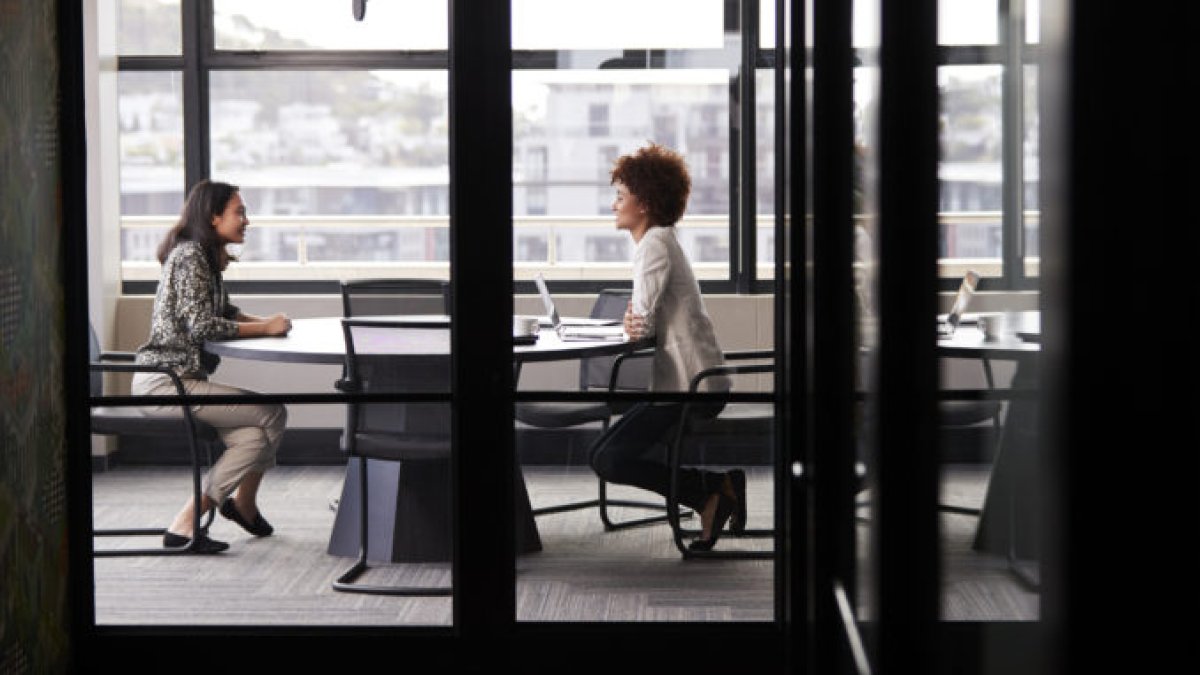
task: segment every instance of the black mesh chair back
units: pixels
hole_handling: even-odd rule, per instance
[[[609,387],[613,365],[618,356],[607,356],[581,359],[580,378],[580,390],[605,389]],[[649,389],[652,361],[648,359],[628,359],[623,362],[618,374],[614,389],[628,391],[645,391]],[[590,313],[590,318],[623,320],[632,291],[627,289],[605,289],[600,291]],[[620,413],[622,406],[616,406],[616,411]]]
[[[735,448],[742,446],[757,452],[764,448],[775,448],[775,407],[773,403],[727,402],[714,417],[703,403],[685,402],[668,454],[668,468],[672,476],[666,507],[675,545],[684,558],[769,559],[774,556],[773,550],[693,550],[685,544],[684,538],[702,535],[702,530],[681,527],[677,495],[678,479],[685,448],[700,455],[701,464],[707,443],[715,443]],[[703,391],[703,382],[711,377],[772,374],[775,370],[775,354],[771,350],[725,351],[726,364],[703,369],[693,377],[688,392],[693,394]],[[774,529],[748,528],[743,521],[738,528],[731,523],[729,536],[734,537],[772,538]]]
[[[340,282],[344,317],[408,315],[449,315],[451,306],[450,282],[444,280],[428,279],[359,279]]]
[[[343,388],[364,393],[392,393],[401,394],[448,393],[450,383],[449,326],[406,321],[366,322],[343,320],[343,329],[346,342],[346,373]],[[346,433],[349,444],[346,449],[351,454],[383,459],[428,459],[448,456],[451,418],[449,402],[373,402],[349,404]],[[433,356],[388,355],[388,345],[401,343],[411,349],[413,343],[426,344]]]
[[[343,450],[357,463],[360,478],[358,511],[359,525],[359,554],[356,563],[333,583],[333,590],[380,595],[415,596],[443,596],[452,593],[451,586],[392,586],[372,585],[355,581],[368,569],[367,557],[370,541],[367,459],[398,461],[404,466],[437,466],[448,462],[451,450],[451,407],[449,401],[352,401],[347,406],[347,417],[342,439]],[[448,394],[450,389],[449,325],[441,322],[346,318],[342,321],[346,352],[344,377],[337,386],[348,392],[372,394]],[[452,487],[448,484],[443,487],[429,485],[436,496],[446,498]],[[396,353],[402,344],[404,353]]]
[[[193,417],[190,409],[180,405],[178,414],[147,416],[132,406],[90,406],[90,425],[92,434],[117,436],[130,435],[184,439],[188,445],[191,464],[192,499],[199,504],[201,496],[201,471],[203,463],[211,464],[211,446],[219,441],[216,429]],[[169,376],[175,386],[175,395],[182,395],[184,390],[181,380],[169,368],[136,364],[133,352],[103,352],[93,327],[89,323],[89,393],[93,398],[104,395],[103,377],[106,372],[127,374],[152,372],[163,373]],[[176,548],[131,548],[93,549],[94,557],[186,554],[193,552],[197,541],[195,537],[187,546]],[[124,527],[118,528],[93,529],[93,536],[161,536],[166,530],[161,527]],[[193,518],[193,531],[208,527],[212,522],[214,510],[202,515],[197,509]]]
[[[608,428],[611,417],[628,409],[633,404],[618,402],[531,402],[515,405],[515,416],[518,421],[532,427],[560,429],[600,422],[602,434]],[[580,359],[580,390],[606,390],[645,391],[649,389],[652,360],[652,352]],[[596,499],[570,502],[533,509],[534,515],[547,515],[587,508],[596,507],[606,530],[614,530],[666,521],[666,515],[617,521],[609,516],[608,506],[627,507],[659,511],[666,510],[662,504],[636,500],[608,498],[606,482],[598,478],[598,494]],[[632,292],[628,289],[605,289],[600,291],[590,313],[591,318],[623,320]],[[680,515],[690,517],[689,512]],[[617,368],[615,379],[612,373]]]

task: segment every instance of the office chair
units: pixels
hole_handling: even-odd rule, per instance
[[[132,435],[186,438],[189,446],[192,474],[192,491],[194,502],[197,506],[193,518],[193,532],[202,532],[210,526],[216,511],[210,508],[202,525],[198,506],[201,500],[201,461],[200,450],[203,446],[206,463],[212,464],[211,446],[220,439],[213,427],[193,417],[190,406],[180,405],[181,414],[173,416],[147,416],[132,407],[116,406],[91,406],[91,433],[101,435]],[[89,325],[89,350],[90,392],[92,397],[103,396],[103,372],[135,373],[140,372],[158,372],[167,374],[171,379],[179,396],[186,395],[181,380],[170,368],[134,364],[135,355],[131,352],[101,352],[94,329]],[[94,557],[185,554],[193,552],[198,538],[194,536],[187,546],[176,548],[157,547],[153,548],[93,549]],[[93,536],[162,536],[167,528],[133,528],[93,529]]]
[[[451,287],[449,281],[432,279],[356,279],[340,281],[344,317],[378,316],[414,314],[449,315],[451,311]]]
[[[371,403],[350,402],[347,407],[342,446],[348,457],[359,462],[359,552],[357,561],[332,584],[335,591],[398,596],[443,596],[452,594],[452,586],[381,586],[354,582],[368,569],[369,531],[367,459],[394,461],[410,465],[448,462],[451,455],[451,411],[449,402],[393,402]],[[387,334],[406,329],[449,332],[445,324],[400,320],[342,319],[346,351],[346,375],[337,385],[342,391],[369,393],[444,393],[450,391],[449,359],[426,359],[420,363],[393,355],[364,353],[367,344],[387,343]],[[430,527],[450,527],[447,509],[430,509],[430,513],[444,513],[447,521],[429,523]],[[439,495],[449,500],[450,487],[448,483]]]
[[[564,429],[598,422],[601,426],[599,437],[608,429],[613,415],[624,411],[627,406],[602,402],[532,402],[516,404],[514,411],[515,420],[532,427],[547,429]],[[615,367],[618,356],[584,358],[580,360],[579,387],[581,391],[601,389],[632,391],[647,391],[650,380],[650,364],[648,360],[632,361],[626,368]],[[552,514],[595,507],[599,508],[599,515],[606,531],[665,521],[666,515],[641,518],[624,521],[614,521],[608,511],[609,507],[620,507],[663,510],[663,504],[634,500],[610,499],[607,494],[607,482],[598,477],[597,498],[532,509],[535,516]],[[590,313],[590,318],[623,320],[632,291],[627,289],[605,289],[600,291]],[[514,378],[520,374],[518,366]]]
[[[747,438],[769,446],[773,443],[775,428],[775,412],[773,403],[727,403],[719,414],[711,418],[703,418],[692,414],[693,403],[689,401],[684,404],[680,422],[668,450],[668,464],[671,480],[666,506],[675,545],[684,558],[751,559],[772,559],[774,550],[691,550],[685,543],[685,538],[701,536],[703,530],[681,527],[678,500],[678,481],[683,453],[688,444],[705,439],[736,438],[743,442]],[[727,362],[740,361],[749,363],[723,365],[705,369],[693,377],[689,387],[689,393],[696,394],[704,380],[715,376],[726,375],[774,373],[774,351],[767,350],[728,351],[723,355]],[[746,529],[743,522],[740,532],[732,529],[721,536],[735,538],[747,537],[758,538],[774,536],[774,529]]]

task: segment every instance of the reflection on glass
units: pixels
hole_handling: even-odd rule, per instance
[[[1041,0],[1024,0],[1025,7],[1026,27],[1025,39],[1028,43],[1035,44],[1040,42],[1040,24]]]
[[[724,70],[670,69],[666,70],[591,70],[517,71],[513,73],[514,156],[514,206],[518,261],[529,261],[543,250],[549,264],[576,267],[591,263],[628,263],[630,256],[628,237],[615,229],[611,215],[614,192],[608,174],[616,157],[654,140],[682,153],[691,169],[692,189],[687,212],[679,227],[679,237],[701,277],[727,277],[729,248],[728,231],[729,194],[728,77]],[[595,278],[622,277],[628,273],[593,265],[586,273]]]
[[[1039,219],[1040,211],[1039,188],[1040,124],[1038,98],[1038,66],[1024,66],[1023,149],[1023,173],[1025,186],[1023,203],[1025,211],[1022,215],[1022,222],[1024,234],[1024,254],[1025,276],[1036,277],[1040,274]]]
[[[215,47],[219,50],[441,50],[447,49],[447,2],[391,0],[370,0],[363,22],[354,20],[349,2],[331,2],[324,0],[213,0]]]
[[[636,0],[607,0],[603,2],[563,2],[559,0],[512,0],[512,46],[517,50],[678,49],[721,49],[724,43],[724,13],[722,0],[658,0],[651,2]]]
[[[939,120],[941,149],[939,166],[941,229],[939,257],[943,259],[994,259],[997,263],[1002,254],[1001,212],[1003,207],[1002,138],[1001,104],[1002,88],[1002,68],[998,66],[946,66],[939,68]],[[977,267],[984,276],[999,275],[998,265]]]
[[[407,71],[279,71],[271,72],[217,71],[210,76],[211,96],[210,118],[212,174],[241,186],[246,199],[264,226],[279,218],[279,226],[267,228],[245,252],[247,261],[386,261],[443,262],[447,260],[448,164],[446,73]]]
[[[774,215],[776,210],[775,173],[776,156],[775,73],[770,70],[757,70],[756,75],[756,117],[755,121],[756,143],[755,161],[756,199],[756,242],[757,278],[769,279],[774,277],[775,245],[775,228]]]
[[[121,72],[118,77],[118,119],[120,154],[120,211],[127,224],[122,231],[122,260],[155,261],[155,252],[168,224],[146,216],[173,216],[178,214],[184,198],[183,128],[181,74],[171,72]]]
[[[117,6],[118,22],[117,42],[119,55],[180,55],[182,50],[180,0],[121,0]]]
[[[940,0],[938,4],[938,25],[939,45],[985,45],[998,43],[999,27],[997,0]]]

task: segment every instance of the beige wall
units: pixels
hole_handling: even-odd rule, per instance
[[[713,294],[705,296],[706,304],[715,324],[719,341],[726,350],[769,349],[773,346],[773,295],[738,296]],[[300,365],[225,359],[213,378],[226,383],[259,391],[284,393],[332,391],[332,384],[340,375],[340,366]],[[232,300],[250,314],[266,314],[281,310],[294,318],[340,315],[340,298],[332,295],[302,295],[268,296],[234,296]],[[116,304],[115,345],[103,345],[107,349],[134,350],[147,336],[153,298],[149,296],[122,296]],[[578,366],[576,362],[529,364],[522,369],[520,389],[574,389],[578,384]],[[341,406],[298,406],[289,406],[289,426],[294,428],[337,427],[343,423]],[[1037,309],[1037,296],[1033,293],[980,293],[971,308],[975,311],[989,311]],[[983,387],[983,376],[978,362],[968,361],[949,363],[943,375],[949,387]],[[556,297],[563,315],[586,316],[594,300],[589,294],[561,295]],[[540,300],[535,296],[517,296],[514,309],[518,314],[541,314]],[[738,384],[749,390],[768,390],[771,376],[755,376],[754,380]],[[943,311],[948,310],[953,294],[944,294],[940,299]],[[1011,372],[998,363],[997,374],[1004,382]]]

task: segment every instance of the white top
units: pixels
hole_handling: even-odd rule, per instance
[[[654,226],[647,230],[638,244],[633,257],[633,312],[643,316],[646,334],[657,336],[657,347],[653,364],[651,391],[687,391],[692,377],[704,369],[724,363],[722,351],[716,339],[712,322],[706,311],[691,265],[678,241],[675,227]],[[701,391],[726,391],[730,389],[730,379],[724,375],[705,379]]]

